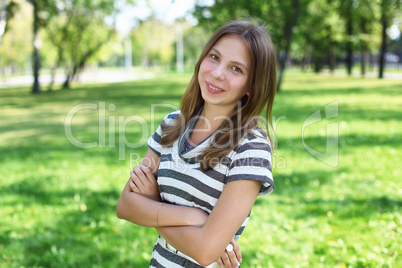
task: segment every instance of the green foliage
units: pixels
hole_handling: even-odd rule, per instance
[[[65,55],[68,67],[69,66],[79,65],[80,61],[87,55],[89,51],[94,50],[98,51],[98,46],[107,42],[114,30],[114,25],[110,25],[106,24],[105,19],[107,16],[111,16],[115,12],[114,5],[114,1],[108,0],[97,1],[74,1],[70,7],[66,3],[66,7],[58,12],[60,13],[57,19],[63,19],[58,28],[52,30],[51,32],[57,32],[58,29],[66,31],[64,39],[61,38],[55,42],[56,46],[65,42]],[[95,56],[91,52],[91,56]]]
[[[145,21],[141,22],[138,26],[131,31],[132,44],[133,64],[135,65],[144,67],[161,66],[175,69],[176,63],[176,45],[177,29],[179,22],[183,28],[184,64],[186,70],[193,70],[195,64],[202,50],[203,46],[211,35],[211,32],[207,29],[198,26],[194,26],[182,21],[177,21],[172,24],[168,24],[160,20],[151,17]]]
[[[400,97],[401,80],[356,79],[314,75],[309,73],[288,72],[284,84],[284,89],[276,98],[273,112],[277,122],[278,147],[272,164],[276,190],[270,196],[258,198],[245,231],[239,242],[243,253],[243,267],[402,267],[400,251],[402,218],[400,197],[402,188],[400,163],[402,156]],[[190,79],[190,75],[170,76],[159,75],[156,79],[114,84],[94,85],[32,96],[26,88],[0,89],[0,106],[2,110],[0,117],[0,267],[148,267],[151,253],[157,234],[152,228],[139,227],[115,218],[115,206],[121,190],[128,177],[130,167],[137,163],[137,158],[130,164],[129,153],[145,154],[147,144],[137,149],[126,148],[125,160],[119,161],[117,116],[140,115],[150,123],[150,104],[170,104],[179,106],[180,98]],[[106,103],[106,146],[83,150],[68,142],[64,130],[64,120],[69,110],[78,104],[89,103],[99,105],[101,101]],[[309,147],[325,152],[327,123],[337,123],[339,127],[339,165],[334,169],[310,155],[303,146],[301,135],[302,125],[309,116],[334,101],[339,101],[339,116],[313,125],[305,130],[304,140]],[[98,110],[82,109],[73,117],[73,131],[76,138],[84,142],[99,141]],[[125,135],[128,141],[134,142],[142,139],[138,123],[127,124]],[[169,110],[159,109],[155,116],[156,125]],[[109,123],[116,119],[116,131],[112,133]],[[110,147],[109,137],[114,137],[117,147]],[[115,110],[108,110],[109,104],[115,104]],[[152,134],[149,127],[144,136]]]
[[[13,2],[12,8],[13,12],[13,16],[8,18],[7,26],[8,32],[4,34],[0,47],[0,68],[7,66],[11,67],[15,71],[23,71],[26,65],[27,59],[29,59],[32,52],[32,48],[29,44],[32,39],[32,32],[26,30],[26,26],[29,25],[32,12],[28,5],[23,5],[25,0],[21,0]],[[18,9],[15,8],[16,5]]]
[[[175,26],[169,25],[158,19],[151,18],[142,22],[141,22],[139,26],[131,31],[134,62],[136,65],[140,65],[144,67],[159,65],[163,66],[170,63],[175,53],[175,48],[173,45],[176,39],[176,31]]]
[[[350,48],[355,52],[365,53],[369,51],[375,54],[379,50],[381,43],[381,18],[385,16],[389,22],[397,16],[401,4],[401,0],[361,0],[357,1],[347,0],[299,0],[299,14],[296,25],[292,30],[291,58],[296,61],[301,61],[305,59],[312,59],[315,69],[319,72],[323,67],[323,63],[330,62],[334,68],[335,58],[340,59],[347,57],[345,51]],[[279,60],[283,55],[290,35],[286,34],[289,24],[295,16],[294,0],[281,1],[277,0],[270,1],[258,0],[247,1],[219,0],[214,1],[212,5],[205,5],[205,1],[200,0],[195,8],[194,15],[203,26],[214,30],[228,21],[246,16],[254,16],[266,22],[270,28],[271,35],[277,51]]]
[[[19,5],[18,0],[11,0],[9,1],[5,1],[7,2],[6,11],[6,23],[5,30],[3,34],[5,34],[6,31],[7,33],[8,27],[8,21],[12,19],[17,12],[19,7]],[[1,4],[0,7],[2,7]]]
[[[185,70],[193,71],[196,63],[198,59],[202,52],[204,46],[212,34],[208,29],[197,26],[193,26],[183,23],[183,36],[184,52],[184,56],[183,54],[184,60]]]
[[[227,23],[228,21],[238,19],[243,17],[252,16],[260,19],[264,21],[268,21],[270,25],[278,21],[272,12],[276,1],[250,0],[222,0],[220,1],[215,1],[212,6],[205,5],[204,1],[197,1],[194,12],[194,15],[202,26],[206,27],[214,31],[221,26]]]

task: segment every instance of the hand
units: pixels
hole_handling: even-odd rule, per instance
[[[160,201],[160,194],[158,185],[155,177],[151,170],[148,167],[141,165],[135,167],[130,171],[130,175],[129,186],[131,191],[138,193],[151,199],[156,201]]]
[[[232,237],[231,243],[233,246],[233,251],[229,251],[229,252],[225,250],[225,251],[221,257],[219,258],[217,262],[220,267],[222,267],[224,266],[228,268],[229,267],[233,268],[238,267],[240,262],[242,261],[242,257],[241,253],[240,248],[235,240]]]

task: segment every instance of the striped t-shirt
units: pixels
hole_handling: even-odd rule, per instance
[[[271,169],[271,148],[265,134],[260,129],[256,129],[245,137],[226,157],[212,169],[203,172],[200,168],[199,158],[204,149],[208,147],[211,141],[213,134],[196,146],[190,149],[186,148],[187,141],[196,122],[194,119],[182,136],[169,147],[160,144],[163,127],[159,126],[154,134],[148,138],[148,145],[160,158],[160,163],[158,171],[158,182],[162,201],[166,203],[198,208],[208,213],[212,211],[226,183],[236,180],[254,180],[263,182],[258,195],[266,195],[272,192],[274,187]],[[153,251],[150,267],[165,267],[172,268],[184,267],[188,268],[201,267],[195,260],[176,250],[165,242],[163,238],[159,237]],[[165,124],[171,124],[179,114],[179,110],[167,115],[164,119]],[[235,241],[239,238],[249,218],[249,214],[235,236]],[[216,263],[207,267],[218,267]]]

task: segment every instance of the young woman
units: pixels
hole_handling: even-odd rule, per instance
[[[206,45],[195,68],[195,72],[182,100],[180,110],[167,115],[155,133],[148,140],[149,148],[139,166],[133,168],[131,176],[123,190],[117,205],[117,216],[139,225],[156,228],[160,235],[156,242],[151,259],[151,267],[215,267],[220,266],[237,267],[241,261],[241,252],[235,240],[239,238],[249,218],[251,209],[258,195],[268,195],[273,189],[273,182],[271,170],[271,136],[268,127],[272,126],[271,115],[276,85],[276,68],[274,47],[269,36],[264,28],[248,21],[234,21],[218,29]],[[259,127],[262,118],[265,119],[264,131]],[[260,116],[264,108],[266,108],[264,117]]]

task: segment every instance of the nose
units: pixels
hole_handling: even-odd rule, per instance
[[[224,71],[222,65],[218,65],[217,67],[212,70],[211,75],[214,79],[219,80],[223,80],[225,78]]]

